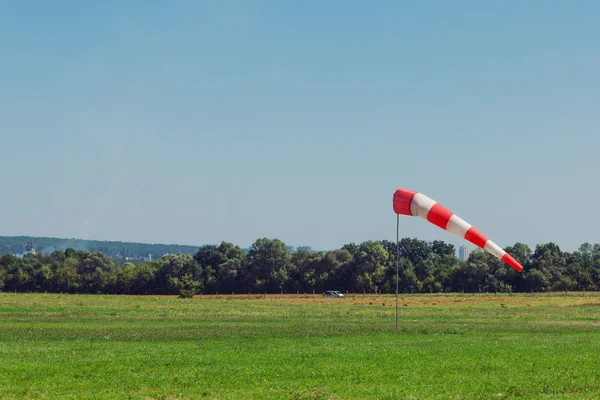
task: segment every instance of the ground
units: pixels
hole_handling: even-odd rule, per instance
[[[130,398],[134,399],[185,398],[238,399],[401,399],[600,398],[600,293],[589,293],[450,295],[404,295],[399,298],[399,327],[395,326],[396,302],[394,295],[349,295],[343,298],[325,298],[321,295],[247,295],[233,294],[179,299],[175,296],[130,296],[2,293],[0,303],[0,398]]]

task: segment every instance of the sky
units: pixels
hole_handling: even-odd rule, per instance
[[[319,250],[338,248],[347,243],[396,238],[396,216],[391,205],[394,191],[400,187],[423,192],[478,228],[501,247],[520,242],[530,246],[551,241],[571,252],[585,242],[600,243],[600,184],[600,78],[600,2],[592,1],[347,1],[116,1],[88,2],[57,0],[51,1],[0,1],[0,236],[20,235],[198,245],[228,241],[246,248],[260,237],[278,238],[293,246],[307,245]],[[402,216],[399,236],[446,241],[455,245],[470,244],[420,218]]]

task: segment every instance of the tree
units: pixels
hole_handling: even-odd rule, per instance
[[[415,264],[423,260],[429,259],[432,253],[431,247],[429,243],[425,241],[414,238],[402,238],[399,242],[400,257],[405,258],[411,261],[411,263]]]
[[[189,254],[167,255],[161,259],[162,263],[156,274],[157,281],[162,283],[160,290],[166,294],[179,294],[182,289],[187,290],[193,290],[195,292],[202,288],[203,284],[202,279],[202,269],[195,259]]]
[[[444,242],[440,240],[434,240],[430,245],[432,252],[436,254],[441,257],[448,256],[454,256],[456,252],[454,245]]]
[[[336,290],[351,291],[353,285],[351,276],[354,263],[354,258],[348,249],[338,249],[326,252],[320,260],[316,264],[315,270],[317,277],[317,290]]]
[[[205,288],[207,292],[229,292],[243,290],[238,280],[245,262],[246,255],[240,247],[227,242],[221,242],[220,246],[210,245],[201,246],[193,258],[202,266],[204,272]]]
[[[545,291],[549,288],[550,284],[547,275],[539,269],[532,269],[524,274],[524,278],[530,290],[537,292],[541,292]]]
[[[75,293],[77,292],[80,286],[80,277],[75,268],[70,261],[65,263],[56,265],[55,269],[52,273],[53,282],[52,286],[55,290],[60,292]]]
[[[239,281],[238,283],[238,278],[241,274],[246,260],[246,254],[239,246],[235,246],[231,243],[227,242],[222,242],[217,249],[219,257],[217,265],[214,267],[216,278],[219,283],[220,290],[224,292],[235,291],[243,290]]]
[[[539,278],[539,274],[534,274],[534,279],[530,280],[526,279],[526,281],[536,285],[535,287],[530,287],[530,289],[536,290],[548,290],[559,281],[563,280],[563,275],[567,273],[566,267],[567,259],[567,254],[561,251],[560,247],[552,242],[542,244],[538,244],[532,256],[530,265],[531,269],[537,270],[540,274],[544,276],[544,279]]]
[[[354,268],[352,276],[355,283],[355,290],[362,291],[376,292],[382,290],[385,283],[385,278],[389,254],[379,241],[365,241],[359,245],[354,257]]]
[[[530,247],[522,243],[518,242],[513,245],[503,249],[510,254],[522,265],[525,271],[529,266],[531,261],[532,253]]]
[[[415,273],[414,267],[412,263],[409,259],[405,258],[400,258],[399,265],[399,292],[410,293],[419,293],[422,289],[422,283],[418,279]],[[392,279],[394,287],[394,293],[395,291],[395,270],[394,273],[394,279]]]
[[[321,281],[319,271],[329,269],[326,267],[322,267],[319,265],[322,261],[323,254],[319,252],[313,253],[303,249],[301,249],[291,255],[291,267],[290,278],[292,282],[291,289],[293,291],[303,292],[322,291],[323,289],[324,282]]]
[[[347,251],[353,256],[355,255],[357,251],[359,246],[356,243],[352,242],[344,245],[343,245],[341,249]]]
[[[247,269],[245,279],[248,289],[269,292],[277,292],[283,290],[289,278],[289,271],[291,268],[291,254],[285,243],[278,239],[260,238],[253,243],[247,255]]]
[[[8,274],[5,268],[1,265],[0,266],[0,292],[5,286],[6,282],[8,279]]]
[[[454,275],[453,288],[456,291],[475,292],[484,291],[488,289],[490,285],[494,285],[494,280],[492,271],[489,264],[489,259],[487,253],[479,249],[477,249],[470,253],[469,257],[456,271]]]

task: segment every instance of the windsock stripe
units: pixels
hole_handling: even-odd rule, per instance
[[[464,238],[467,232],[471,228],[471,224],[458,217],[455,213],[449,220],[446,230],[456,235],[461,238]]]
[[[488,240],[483,248],[497,258],[500,259],[507,253],[505,251],[492,241]]]
[[[523,269],[522,265],[513,258],[510,254],[506,253],[505,253],[501,260],[510,266],[514,269],[520,273]]]
[[[453,213],[442,206],[438,202],[432,206],[427,215],[427,220],[431,223],[443,229],[446,229],[449,221],[453,214]]]
[[[474,227],[472,226],[466,233],[464,238],[482,249],[485,248],[485,245],[488,240],[489,239],[478,230]]]
[[[416,193],[413,198],[410,206],[410,210],[413,216],[418,216],[427,220],[427,216],[432,207],[437,203],[427,196],[421,193]]]
[[[410,209],[410,205],[412,201],[413,197],[416,193],[415,191],[404,189],[397,189],[393,197],[393,206],[394,210],[397,214],[408,215],[412,215]]]

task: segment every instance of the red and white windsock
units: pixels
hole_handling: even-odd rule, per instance
[[[513,257],[484,235],[474,227],[424,194],[414,191],[400,188],[395,191],[393,199],[393,206],[395,213],[403,215],[418,216],[441,228],[454,234],[464,239],[485,250],[520,273],[524,269]]]

